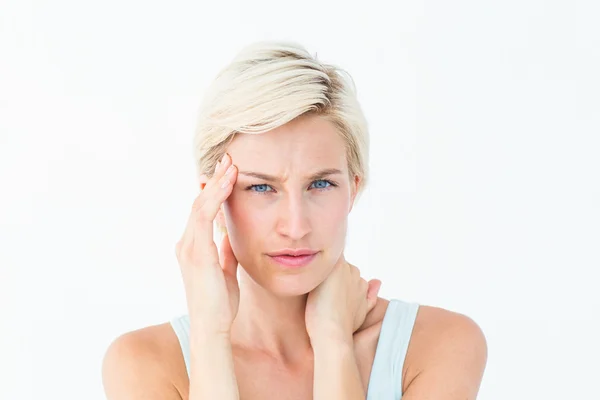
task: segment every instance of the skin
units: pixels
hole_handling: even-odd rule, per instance
[[[217,362],[231,355],[229,375],[235,374],[241,399],[271,398],[277,392],[279,398],[297,399],[324,398],[364,398],[383,318],[389,301],[376,297],[380,282],[372,281],[369,285],[349,268],[342,268],[348,213],[352,210],[359,179],[348,174],[344,142],[328,121],[312,116],[298,119],[267,133],[259,135],[239,134],[229,146],[223,168],[235,165],[227,179],[222,171],[214,178],[202,177],[200,184],[212,196],[199,197],[195,205],[204,210],[207,197],[223,196],[221,202],[210,203],[206,219],[216,218],[228,231],[216,268],[182,269],[191,318],[213,328],[215,335],[205,335],[206,329],[191,331],[191,337],[201,337],[203,359],[199,357],[195,365],[207,364],[204,386],[211,385],[210,373],[219,368],[207,361],[212,348]],[[434,307],[420,306],[403,369],[403,399],[474,399],[477,393],[487,358],[485,338],[477,325],[466,316]],[[177,338],[168,323],[145,328],[123,335],[109,346],[103,365],[103,380],[108,399],[135,398],[155,399],[203,398],[190,393],[190,384]],[[306,247],[320,252],[309,266],[296,270],[285,270],[277,265],[265,254],[286,247]],[[177,252],[189,249],[200,260],[213,259],[216,248],[190,246],[190,232],[195,229],[189,222]],[[336,173],[314,179],[308,177],[323,168],[340,170]],[[332,371],[340,379],[319,379],[325,374],[318,369],[328,362],[327,371]],[[249,172],[267,173],[278,178],[272,181],[253,176]],[[213,182],[231,181],[222,194]],[[218,271],[226,279],[216,286]],[[198,237],[211,237],[212,231],[205,230]],[[214,296],[201,298],[199,293],[211,292]],[[367,294],[378,301],[368,305]],[[239,283],[234,277],[239,262]],[[330,381],[343,382],[336,388]],[[224,335],[225,341],[213,340]],[[332,181],[335,187],[320,179]]]
[[[343,253],[347,228],[347,217],[352,208],[359,179],[349,177],[344,142],[331,123],[317,117],[296,119],[288,124],[261,135],[241,134],[234,139],[227,150],[238,170],[237,180],[229,197],[224,204],[220,220],[225,222],[232,248],[240,265],[244,266],[240,271],[240,308],[232,327],[232,343],[241,348],[259,349],[274,358],[282,361],[300,359],[312,349],[306,327],[305,314],[307,295],[326,279]],[[295,270],[282,269],[265,254],[284,248],[308,248],[320,251],[309,267]],[[325,169],[340,171],[312,181],[310,176]],[[266,180],[250,175],[255,172],[271,175],[277,180]]]

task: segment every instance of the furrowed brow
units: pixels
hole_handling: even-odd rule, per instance
[[[280,179],[274,176],[262,173],[255,172],[249,171],[240,171],[239,170],[238,175],[242,175],[250,177],[253,177],[262,180],[270,182],[276,182]]]
[[[310,181],[321,179],[326,177],[330,175],[342,174],[342,171],[338,169],[332,168],[327,168],[329,169],[324,169],[310,176],[309,179]]]
[[[250,177],[252,177],[269,182],[280,182],[282,178],[271,175],[257,172],[247,171],[239,171],[238,174]],[[330,175],[342,174],[341,170],[334,168],[329,168],[318,171],[307,178],[310,180],[316,180],[321,179]]]

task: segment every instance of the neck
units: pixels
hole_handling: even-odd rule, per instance
[[[240,290],[240,300],[238,313],[232,325],[231,334],[232,345],[251,351],[255,350],[285,362],[293,362],[306,359],[306,354],[313,352],[305,323],[305,311],[307,295],[284,297],[280,297],[264,289],[250,278],[244,270],[240,268],[239,286]]]

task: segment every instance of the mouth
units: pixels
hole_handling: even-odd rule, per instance
[[[317,251],[307,250],[300,250],[294,251],[287,250],[268,254],[267,255],[274,261],[281,266],[287,268],[297,268],[302,267],[307,265],[315,258],[318,253]]]

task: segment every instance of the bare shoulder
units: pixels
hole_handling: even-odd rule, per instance
[[[487,343],[483,332],[477,323],[466,315],[433,306],[421,305],[418,311],[404,365],[402,391],[406,396],[407,400],[414,398],[465,399],[475,399],[480,385],[487,360]]]
[[[180,390],[182,386],[182,373],[187,377],[185,366],[177,338],[169,323],[150,326],[122,334],[114,340],[107,349],[102,362],[102,379],[105,392],[108,400],[133,399],[182,399],[182,394]]]

